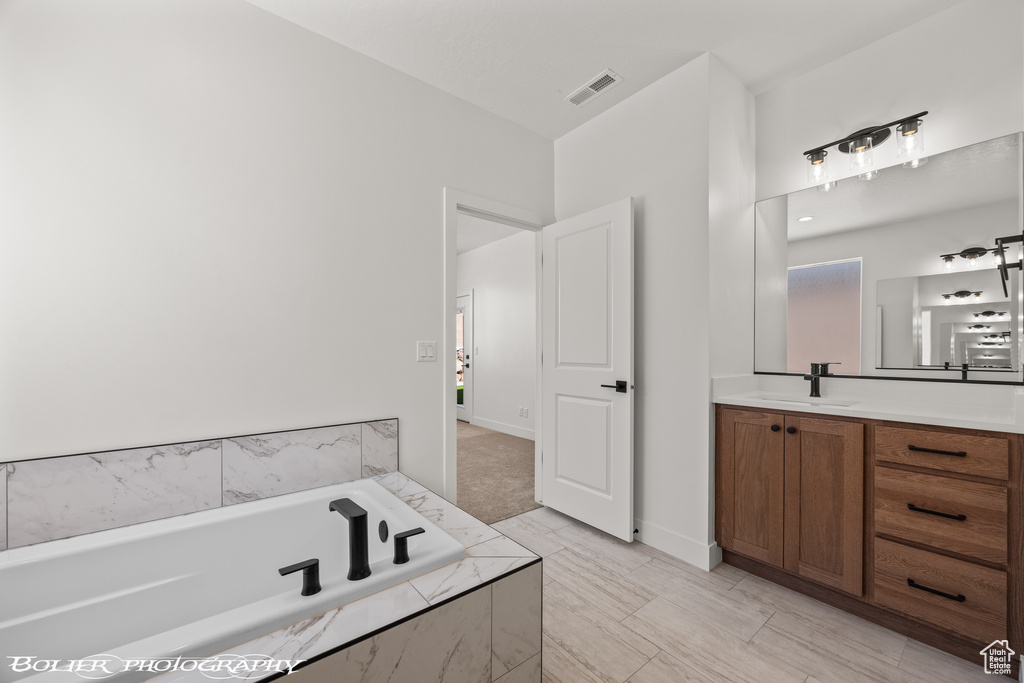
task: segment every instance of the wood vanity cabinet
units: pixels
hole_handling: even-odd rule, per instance
[[[1018,653],[1024,648],[1024,531],[1022,440],[1020,435],[716,405],[716,533],[725,561],[979,664],[981,649],[993,641],[1007,639]]]
[[[862,595],[863,473],[863,425],[855,422],[736,409],[719,409],[717,427],[717,526],[720,546],[853,595]]]

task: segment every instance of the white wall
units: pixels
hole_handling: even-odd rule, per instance
[[[239,0],[8,0],[0,5],[0,292],[0,459],[8,460],[391,417],[401,419],[401,469],[437,491],[442,479],[442,365],[413,362],[416,340],[443,340],[442,187],[450,186],[552,216],[552,145],[540,137]]]
[[[473,390],[471,423],[524,438],[534,439],[537,352],[536,299],[536,232],[523,232],[457,255],[457,278],[459,295],[473,292],[473,344],[476,352],[471,354],[470,369],[473,374]],[[528,409],[528,418],[517,415],[520,405]]]
[[[731,291],[749,292],[752,287],[752,183],[745,189],[743,163],[752,153],[750,95],[706,53],[554,142],[556,215],[561,220],[630,195],[635,198],[635,514],[640,540],[701,566],[708,566],[713,553],[709,485],[711,479],[709,382],[712,366],[712,343],[719,344],[718,335],[736,329],[739,340],[725,343],[732,353],[714,353],[714,362],[724,370],[750,371],[752,317],[741,293],[730,303]],[[711,163],[711,152],[723,155]],[[723,305],[738,311],[730,316]],[[711,117],[723,116],[712,126]]]
[[[1017,0],[968,0],[798,77],[756,98],[757,133],[757,199],[762,199],[807,188],[805,150],[842,138],[860,128],[883,123],[925,110],[930,112],[924,120],[927,153],[933,154],[1001,136],[1024,129],[1024,4]],[[829,156],[831,177],[840,178],[850,175],[847,156],[834,151]],[[875,164],[879,168],[895,164],[895,145],[888,141],[875,150]]]

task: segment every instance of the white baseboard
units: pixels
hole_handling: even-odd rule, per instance
[[[533,430],[528,429],[495,421],[488,420],[476,417],[473,417],[469,420],[471,424],[475,425],[503,433],[531,440],[535,440],[535,434]]]
[[[634,535],[634,539],[704,570],[708,571],[721,562],[722,556],[721,548],[714,541],[710,545],[696,541],[660,526],[637,519],[635,523],[639,533]]]

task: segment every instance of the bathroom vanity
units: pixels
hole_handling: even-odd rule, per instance
[[[751,394],[716,397],[716,536],[726,562],[979,664],[981,650],[993,641],[1008,639],[1015,650],[1024,642],[1024,555],[1022,436],[1015,432],[945,426],[874,418],[870,401],[797,402],[798,396],[768,398]]]

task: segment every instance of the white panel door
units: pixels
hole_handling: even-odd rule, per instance
[[[548,506],[629,542],[633,536],[633,218],[632,197],[543,228],[543,288],[542,411],[543,503]]]

